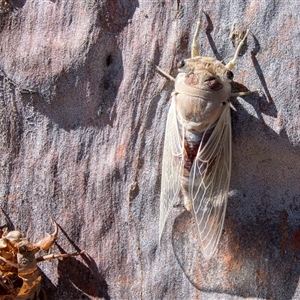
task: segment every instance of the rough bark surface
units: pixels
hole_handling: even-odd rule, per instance
[[[299,277],[300,273],[300,128],[299,109],[300,11],[298,1],[264,1],[222,0],[218,1],[178,0],[97,0],[76,1],[60,0],[11,0],[13,10],[0,16],[0,164],[0,204],[14,225],[36,241],[52,229],[50,218],[54,217],[63,230],[53,251],[87,251],[82,257],[41,263],[43,286],[49,299],[245,299],[300,299]],[[235,29],[238,33],[248,28],[252,31],[235,70],[235,80],[251,89],[262,88],[264,96],[251,95],[234,101],[236,112],[232,113],[233,133],[233,162],[229,201],[223,234],[216,255],[206,262],[199,252],[196,233],[190,214],[181,206],[174,207],[166,227],[160,248],[158,242],[160,176],[164,131],[172,84],[156,74],[145,60],[152,59],[163,69],[176,77],[176,61],[189,56],[192,36],[201,15],[203,24],[199,39],[201,54],[229,62],[235,50],[230,34]],[[206,16],[198,11],[203,6]],[[1,223],[7,222],[3,214]]]

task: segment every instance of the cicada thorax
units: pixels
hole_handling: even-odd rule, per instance
[[[197,57],[195,58],[187,59],[181,63],[181,67],[175,81],[175,92],[173,93],[179,120],[186,129],[196,131],[202,133],[214,124],[218,120],[225,108],[231,95],[231,84],[233,77],[233,73],[220,62],[210,57]]]
[[[193,189],[197,189],[200,184],[204,185],[206,183],[202,181],[208,179],[210,170],[214,164],[218,153],[213,153],[209,148],[212,143],[208,143],[218,121],[225,110],[229,109],[229,100],[231,92],[231,82],[234,74],[224,66],[221,62],[209,57],[195,57],[184,61],[184,65],[179,70],[180,72],[176,78],[175,85],[175,91],[173,94],[173,101],[175,102],[178,126],[180,130],[183,143],[181,184],[185,207],[190,211],[192,204],[190,186],[191,171],[196,158],[198,167],[193,169],[198,171],[193,177]]]
[[[18,269],[18,276],[23,279],[23,284],[21,288],[18,293],[18,295],[16,299],[21,300],[30,300],[39,299],[38,296],[41,292],[41,282],[42,280],[41,273],[38,267],[37,262],[35,255],[39,247],[35,244],[31,243],[26,239],[18,243],[17,247],[18,251],[17,256],[17,260],[19,268]]]

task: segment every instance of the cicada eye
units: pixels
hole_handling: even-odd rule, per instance
[[[230,80],[232,80],[234,76],[233,72],[229,70],[226,72],[227,79],[228,78]]]
[[[185,66],[185,61],[183,60],[179,61],[177,64],[177,68],[179,69]]]

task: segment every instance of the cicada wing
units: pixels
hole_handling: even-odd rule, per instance
[[[159,235],[159,241],[161,238],[166,221],[171,208],[179,193],[181,185],[180,177],[182,165],[182,158],[183,146],[181,128],[180,124],[178,123],[175,102],[173,98],[172,99],[167,119],[165,134],[164,148],[163,153],[161,186],[160,205]]]
[[[190,173],[189,184],[189,191],[193,206],[193,212],[199,234],[201,251],[206,259],[210,258],[214,253],[218,244],[222,231],[226,211],[231,171],[231,130],[230,109],[229,104],[223,112],[211,134],[208,139],[203,135],[197,154]]]

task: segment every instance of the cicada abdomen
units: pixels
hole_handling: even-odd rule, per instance
[[[231,134],[230,97],[248,94],[252,92],[231,93],[231,84],[233,77],[232,69],[235,65],[240,50],[245,40],[246,34],[237,48],[234,58],[226,65],[213,58],[199,56],[196,40],[200,26],[199,21],[193,42],[191,58],[185,60],[179,64],[179,73],[175,79],[156,66],[157,70],[165,76],[175,82],[175,90],[172,94],[171,103],[166,124],[161,186],[159,235],[161,240],[162,234],[168,214],[179,194],[183,195],[185,208],[193,214],[197,227],[200,243],[200,248],[204,257],[208,259],[214,254],[222,232],[228,196],[231,168]]]

